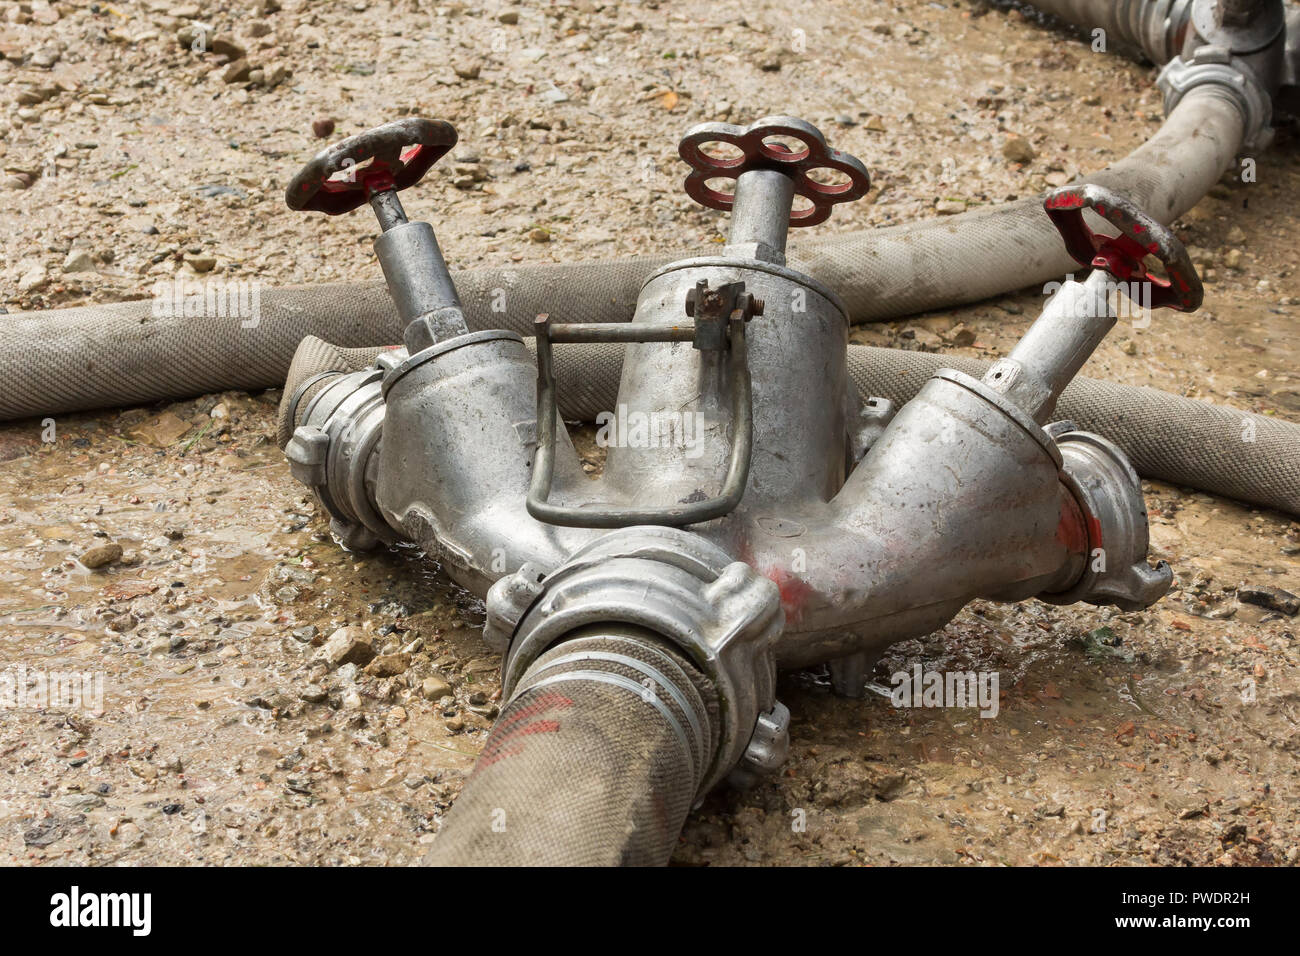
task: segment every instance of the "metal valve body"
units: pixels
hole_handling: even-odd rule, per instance
[[[1058,395],[1116,320],[1106,293],[1108,276],[1157,284],[1157,305],[1195,309],[1201,287],[1177,239],[1139,211],[1096,187],[1057,191],[1046,205],[1076,257],[1097,270],[1085,284],[1067,283],[1018,347],[980,381],[951,370],[938,372],[903,409],[858,393],[848,376],[846,311],[831,289],[784,264],[787,229],[825,221],[833,204],[863,197],[870,183],[861,162],[828,148],[816,128],[790,117],[768,117],[745,128],[705,123],[682,139],[688,195],[732,215],[730,238],[721,255],[675,261],[645,281],[632,322],[566,325],[562,297],[537,326],[537,359],[513,331],[467,331],[431,228],[393,216],[393,176],[362,186],[388,228],[379,241],[386,277],[408,327],[405,348],[383,354],[376,371],[339,374],[305,403],[289,453],[296,475],[317,490],[345,543],[355,548],[405,538],[440,558],[451,577],[488,600],[487,640],[503,652],[506,695],[541,655],[571,634],[612,622],[643,629],[676,646],[720,689],[725,720],[704,790],[735,768],[748,777],[779,762],[787,713],[774,699],[775,668],[830,662],[837,689],[859,695],[870,659],[888,644],[940,628],[972,599],[1077,601],[1145,607],[1169,588],[1169,568],[1147,566],[1146,517],[1139,485],[1121,451],[1099,437],[1048,423]],[[618,405],[606,417],[607,459],[601,481],[588,481],[556,410],[556,390],[580,385],[561,374],[565,349],[624,347]],[[1162,257],[1171,281],[1157,280],[1140,266],[1146,252]],[[1082,216],[1086,208],[1122,232],[1118,238],[1094,233]],[[740,155],[721,159],[701,147],[726,144]],[[735,179],[734,195],[711,187],[718,177]],[[355,154],[364,136],[335,148]]]

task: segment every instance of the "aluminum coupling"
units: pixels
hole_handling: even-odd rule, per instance
[[[1066,591],[1038,595],[1045,602],[1064,605],[1082,601],[1097,605],[1114,605],[1129,612],[1151,606],[1168,591],[1172,583],[1172,570],[1164,560],[1152,566],[1147,562],[1149,539],[1148,517],[1139,479],[1124,453],[1114,443],[1098,435],[1078,430],[1072,422],[1064,421],[1047,427],[1062,455],[1062,480],[1074,495],[1083,515],[1088,537],[1086,563],[1081,577]]]
[[[785,626],[778,585],[698,535],[672,527],[638,526],[610,532],[582,547],[550,575],[529,564],[497,582],[488,593],[486,641],[504,650],[503,695],[508,699],[529,667],[546,651],[576,632],[602,625],[633,625],[657,635],[678,647],[715,686],[720,706],[719,744],[698,791],[701,796],[734,771],[733,781],[742,786],[782,765],[788,751],[789,711],[775,699],[775,642]]]
[[[330,530],[347,550],[367,551],[382,542],[393,543],[398,539],[373,505],[385,408],[381,387],[384,370],[378,367],[351,373],[338,373],[312,396],[285,450],[293,477],[310,488],[330,516]],[[313,383],[309,380],[300,391]]]

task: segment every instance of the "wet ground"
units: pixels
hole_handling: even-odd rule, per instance
[[[448,118],[461,129],[462,147],[407,203],[434,222],[452,263],[560,261],[708,245],[724,222],[683,196],[674,145],[692,122],[793,111],[821,125],[833,144],[863,158],[877,183],[867,201],[839,209],[822,231],[862,228],[1030,194],[1126,154],[1160,122],[1153,72],[1004,11],[947,3],[825,3],[803,12],[796,30],[782,4],[463,4],[385,3],[11,4],[0,27],[1,224],[12,251],[0,268],[0,296],[8,310],[138,297],[173,274],[282,283],[376,277],[366,213],[329,221],[289,214],[278,196],[287,177],[320,146],[311,122],[332,118],[339,137],[408,112]],[[495,715],[498,661],[478,640],[483,609],[413,551],[358,558],[337,549],[273,443],[274,394],[231,393],[151,407],[13,423],[0,431],[0,692],[14,692],[0,709],[0,861],[11,863],[412,863],[434,837]],[[691,818],[674,859],[680,863],[1295,863],[1300,857],[1300,695],[1295,616],[1240,601],[1242,585],[1300,591],[1300,524],[1286,517],[1165,485],[1147,485],[1154,553],[1174,566],[1177,588],[1147,612],[976,603],[941,633],[893,647],[872,676],[877,691],[911,668],[999,672],[1001,696],[996,720],[967,709],[897,709],[879,692],[857,702],[832,696],[824,673],[786,674],[779,693],[794,713],[792,758],[781,777],[750,792],[714,794]],[[1177,225],[1208,283],[1205,307],[1191,316],[1158,314],[1150,328],[1117,327],[1084,372],[1300,420],[1296,196],[1300,175],[1292,127],[1283,127],[1251,184],[1229,177]],[[855,330],[855,342],[990,356],[1004,354],[1043,303],[1032,290],[965,310]],[[226,83],[223,56],[178,43],[193,14],[242,48],[259,76]],[[38,695],[49,676],[88,675],[76,706],[52,706]],[[1024,137],[1034,156],[1012,163],[1002,152],[1008,136]],[[342,664],[323,655],[359,645]]]

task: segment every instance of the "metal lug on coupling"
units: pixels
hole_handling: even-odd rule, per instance
[[[290,464],[291,475],[302,484],[312,487],[325,484],[326,479],[325,466],[329,443],[329,437],[319,428],[309,425],[302,425],[295,429],[293,436],[284,451]]]
[[[750,789],[764,778],[773,775],[786,762],[789,752],[790,740],[789,731],[791,715],[789,709],[778,700],[771,709],[759,715],[753,734],[738,765],[728,774],[727,783],[740,790]]]
[[[484,629],[484,640],[495,652],[504,653],[510,645],[511,638],[520,620],[536,599],[543,593],[546,571],[537,565],[525,563],[514,574],[505,576],[497,580],[490,589],[486,600],[487,614]]]

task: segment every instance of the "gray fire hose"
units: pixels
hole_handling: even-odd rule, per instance
[[[666,865],[717,742],[717,703],[711,684],[670,645],[635,629],[615,626],[590,635],[580,633],[540,657],[528,671],[497,722],[466,785],[448,815],[426,863],[437,865],[640,865]]]

